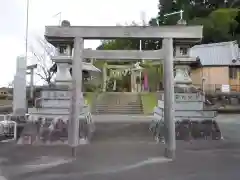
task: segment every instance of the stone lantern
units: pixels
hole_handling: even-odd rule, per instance
[[[69,42],[69,43],[66,41],[62,42],[56,42],[56,45],[55,45],[57,52],[56,56],[60,58],[56,59],[52,59],[56,64],[57,68],[56,77],[55,79],[56,85],[70,85],[71,83],[71,76],[70,72],[69,59],[71,59],[73,50],[73,47],[72,42]],[[66,20],[63,20],[61,24],[62,27],[68,27],[70,26],[70,22]]]

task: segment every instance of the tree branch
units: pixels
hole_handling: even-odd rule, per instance
[[[46,78],[41,75],[40,73],[36,73],[36,75],[38,75],[42,80],[46,81]]]
[[[54,55],[55,51],[55,48],[52,46],[45,40],[38,36],[36,37],[37,43],[43,51],[43,53],[39,53],[39,50],[38,53],[34,47],[31,44],[30,49],[34,57],[36,58],[38,66],[38,72],[35,74],[37,75],[43,80],[49,84],[50,83],[52,78],[54,74],[54,73],[51,72],[50,69],[52,65],[51,65],[47,63],[49,56]],[[38,48],[37,49],[38,51]]]

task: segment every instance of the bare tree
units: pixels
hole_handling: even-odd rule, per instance
[[[55,55],[56,51],[55,47],[54,47],[50,44],[44,39],[39,36],[37,36],[34,38],[34,42],[32,42],[29,48],[31,53],[32,53],[33,57],[36,62],[34,63],[37,63],[38,67],[36,70],[36,75],[40,77],[41,79],[42,80],[49,85],[51,84],[53,77],[55,73],[54,68],[56,69],[55,64],[51,61],[50,57]]]
[[[9,88],[13,88],[13,81],[12,81],[8,83],[7,87]]]

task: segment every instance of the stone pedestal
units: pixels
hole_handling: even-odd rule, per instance
[[[217,139],[221,139],[221,133],[219,128],[215,120],[217,113],[214,111],[204,110],[205,97],[203,93],[195,88],[191,83],[192,82],[188,72],[190,68],[185,65],[183,66],[175,66],[176,73],[174,81],[175,81],[174,92],[175,90],[174,97],[174,108],[175,106],[174,118],[176,125],[176,138],[179,139],[185,139],[185,140],[193,138],[196,139],[200,138],[207,139],[205,138]],[[164,95],[158,101],[158,105],[154,109],[154,116],[156,120],[154,123],[157,125],[159,122],[164,121]]]
[[[43,89],[41,93],[41,97],[37,99],[35,104],[35,108],[29,108],[29,121],[33,122],[30,133],[26,128],[23,132],[19,142],[21,144],[23,137],[27,136],[31,136],[32,142],[31,140],[31,144],[47,144],[51,145],[61,143],[68,144],[68,134],[69,118],[71,99],[71,93],[68,86],[60,86],[56,87],[50,87],[52,88],[47,87]],[[87,140],[95,129],[94,124],[92,120],[90,110],[88,105],[83,105],[80,112],[78,117],[79,123],[79,143],[81,138]],[[84,102],[83,93],[79,96],[81,97],[80,101]]]
[[[91,134],[94,130],[94,124],[92,120],[90,109],[88,105],[85,105],[82,90],[82,72],[83,68],[82,61],[78,61],[79,53],[83,47],[79,47],[79,42],[76,42],[75,51],[76,52],[72,58],[71,53],[70,46],[66,46],[67,48],[64,54],[59,54],[52,59],[57,64],[57,70],[55,82],[55,87],[47,87],[43,88],[41,92],[41,96],[36,100],[34,108],[29,108],[29,121],[33,122],[30,133],[26,127],[20,139],[26,136],[31,136],[31,144],[52,144],[67,143],[72,146],[76,146],[80,143],[80,139],[89,140]],[[73,58],[73,80],[70,73],[70,65]],[[20,143],[24,141],[19,141]]]
[[[71,102],[71,93],[66,86],[61,86],[63,87],[57,87],[47,88],[43,89],[41,93],[41,97],[36,100],[35,104],[35,108],[29,108],[30,117],[34,118],[35,122],[39,117],[42,118],[49,118],[62,117],[66,121],[69,117],[69,113]],[[81,114],[79,115],[85,114],[89,112],[89,108],[87,105],[83,105],[83,111],[79,113]],[[84,102],[84,99],[82,93],[80,101]]]

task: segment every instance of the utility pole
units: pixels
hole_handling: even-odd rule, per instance
[[[27,61],[28,55],[28,33],[29,19],[29,0],[27,0],[26,15],[26,30],[25,34],[26,32],[25,37],[25,57]]]
[[[141,12],[141,16],[142,24],[140,25],[145,26],[146,26],[146,22],[145,19],[146,15],[144,11]],[[143,86],[142,81],[142,70],[140,70],[140,93],[142,90],[142,84]],[[140,38],[139,50],[142,51],[142,41]],[[141,59],[142,63],[144,63],[144,59]]]
[[[184,25],[186,25],[186,22],[183,18],[183,12],[185,12],[181,9],[182,10],[170,13],[165,14],[164,17],[167,17],[173,15],[180,14],[180,18],[177,23],[177,24],[181,25],[179,24]]]

